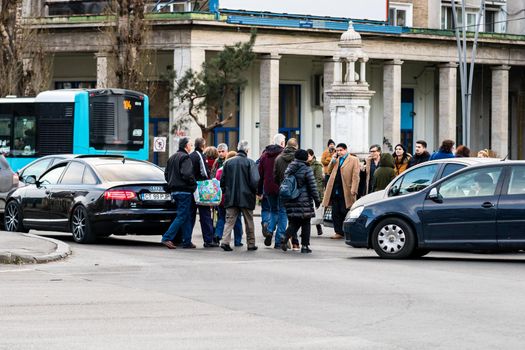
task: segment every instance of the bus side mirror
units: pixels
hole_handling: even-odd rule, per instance
[[[428,195],[428,197],[431,201],[432,200],[437,203],[441,203],[443,202],[443,198],[442,197],[439,193],[437,189],[437,188],[433,187]]]

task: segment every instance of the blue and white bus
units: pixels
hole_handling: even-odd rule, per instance
[[[68,89],[41,92],[35,98],[20,98],[12,97],[0,98],[0,152],[5,154],[12,168],[16,171],[35,159],[42,156],[54,154],[117,154],[140,160],[147,160],[149,147],[148,129],[149,121],[149,101],[146,95],[134,91],[118,89]]]

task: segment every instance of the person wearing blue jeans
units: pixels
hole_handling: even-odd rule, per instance
[[[218,206],[218,218],[215,230],[215,236],[217,241],[222,240],[224,229],[226,217],[226,208]],[[243,246],[242,240],[243,232],[241,218],[241,214],[237,218],[234,228],[234,244],[236,247]]]
[[[195,178],[193,174],[193,164],[189,155],[192,149],[193,145],[189,138],[184,137],[179,140],[179,150],[169,158],[166,166],[164,175],[167,183],[167,187],[166,191],[170,192],[176,207],[176,216],[165,234],[162,236],[161,243],[169,249],[176,249],[174,239],[181,234],[182,240],[183,248],[196,248],[192,241],[192,221],[191,217],[193,198],[193,193],[197,186]]]
[[[284,206],[278,195],[264,195],[263,201],[266,202],[266,205],[269,209],[269,219],[265,222],[269,222],[268,227],[268,232],[272,233],[275,232],[275,241],[274,239],[276,249],[280,248],[281,241],[284,234],[288,225],[288,221],[286,211]],[[271,235],[268,240],[269,240],[271,245]]]
[[[192,236],[191,217],[192,193],[182,192],[174,192],[171,194],[176,206],[176,217],[162,238],[162,242],[173,242],[178,233],[182,233],[182,242],[183,248],[191,247],[192,243],[191,240]]]

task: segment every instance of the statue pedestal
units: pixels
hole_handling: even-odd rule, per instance
[[[330,99],[331,127],[331,135],[336,143],[342,142],[346,143],[351,153],[355,154],[360,158],[367,158],[369,151],[369,123],[370,101],[375,92],[368,89],[368,84],[351,84],[347,85],[333,85],[331,90],[327,92]]]

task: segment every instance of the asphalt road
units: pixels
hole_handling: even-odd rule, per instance
[[[329,234],[312,239],[313,255],[264,248],[258,232],[258,252],[250,252],[238,248],[230,254],[218,249],[203,249],[200,236],[193,239],[200,247],[194,250],[168,250],[158,243],[160,237],[139,237],[109,238],[96,245],[76,245],[67,234],[45,233],[50,237],[62,239],[71,245],[74,254],[65,261],[42,265],[0,266],[0,349],[310,349],[523,349],[525,343],[524,320],[525,254],[432,253],[421,260],[389,261],[378,259],[373,251],[353,249],[341,242],[328,239]]]

